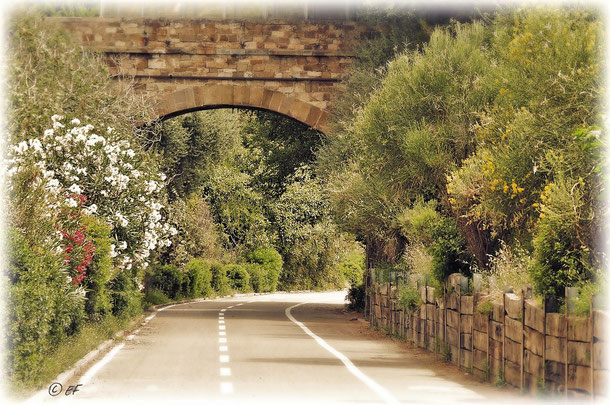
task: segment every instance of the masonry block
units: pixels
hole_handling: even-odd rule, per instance
[[[239,86],[234,88],[234,102],[236,105],[240,105],[249,106],[250,104],[250,87],[246,86]]]

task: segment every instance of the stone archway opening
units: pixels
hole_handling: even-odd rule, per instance
[[[230,84],[223,84],[219,85],[191,86],[161,96],[155,107],[157,117],[162,120],[172,118],[182,114],[202,110],[220,108],[242,108],[269,111],[291,118],[323,133],[328,130],[329,114],[318,107],[281,92],[260,87]]]

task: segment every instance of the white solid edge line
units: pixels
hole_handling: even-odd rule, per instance
[[[335,349],[314,333],[301,322],[294,318],[291,313],[291,309],[307,303],[308,302],[302,302],[287,308],[286,307],[285,314],[290,320],[297,325],[307,334],[315,340],[318,344],[342,361],[345,366],[352,374],[366,385],[387,403],[398,404],[398,400],[386,389],[380,385],[361,371],[343,354]]]
[[[96,373],[109,362],[110,362],[115,355],[124,347],[124,343],[120,343],[111,350],[99,361],[91,366],[84,375],[80,378],[79,383],[86,384],[94,377]],[[154,312],[145,319],[146,323],[153,319],[157,313],[162,311],[168,308],[175,306],[174,304],[161,308]],[[140,330],[139,328],[126,338],[131,341]],[[131,339],[128,338],[131,336]]]
[[[97,372],[109,362],[110,362],[115,355],[124,347],[124,342],[115,347],[109,352],[98,362],[91,367],[79,380],[79,384],[86,384],[94,377]]]

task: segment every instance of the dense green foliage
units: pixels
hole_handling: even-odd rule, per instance
[[[193,259],[185,265],[184,269],[189,280],[186,295],[187,298],[198,298],[211,296],[212,291],[211,285],[212,275],[210,268],[211,264],[201,259]]]
[[[348,290],[348,295],[347,293],[346,300],[348,301],[347,308],[349,310],[361,312],[364,311],[365,307],[366,293],[364,284],[352,284]]]
[[[234,263],[242,261],[261,264],[262,269],[248,264],[250,281],[228,286],[234,290],[274,291],[280,283],[282,289],[343,287],[355,278],[361,278],[362,271],[355,257],[362,257],[362,250],[350,236],[339,231],[332,222],[324,185],[318,179],[311,165],[321,141],[321,134],[295,121],[265,112],[235,112],[226,110],[193,113],[167,121],[162,126],[161,137],[150,140],[150,148],[162,156],[162,166],[168,173],[170,194],[174,200],[171,206],[170,219],[179,232],[172,239],[172,245],[159,255],[162,262],[182,264],[194,256]],[[276,250],[279,258],[263,258],[271,252]],[[245,274],[236,267],[234,273]],[[351,265],[342,266],[345,261],[351,261]]]
[[[7,271],[8,280],[7,297],[10,303],[7,319],[8,323],[8,367],[12,372],[15,380],[25,381],[30,378],[34,378],[43,366],[45,356],[50,352],[51,348],[77,329],[85,318],[83,295],[71,291],[65,280],[67,275],[61,268],[56,253],[30,246],[22,232],[9,228],[8,237],[8,255],[9,261]]]
[[[89,266],[87,276],[84,283],[84,287],[86,291],[86,296],[85,309],[90,319],[95,320],[100,320],[110,313],[112,308],[108,289],[108,285],[112,271],[110,228],[109,225],[94,217],[85,217],[84,226],[86,227],[95,247],[95,251],[92,262]]]
[[[269,112],[220,110],[191,113],[153,125],[138,126],[152,117],[151,103],[134,95],[131,83],[112,79],[100,56],[83,51],[39,18],[16,17],[10,27],[9,79],[8,266],[5,277],[9,302],[7,338],[9,374],[13,381],[36,381],[46,370],[45,359],[59,355],[53,348],[79,338],[79,332],[128,320],[146,307],[179,300],[241,293],[301,289],[349,288],[350,307],[359,309],[364,303],[364,248],[366,244],[375,283],[411,279],[440,288],[450,273],[483,271],[493,275],[491,289],[532,282],[537,293],[561,299],[565,286],[577,286],[582,293],[573,306],[574,313],[585,313],[589,297],[601,291],[603,256],[599,240],[604,214],[602,171],[603,132],[601,110],[603,59],[601,22],[595,14],[575,8],[538,8],[501,11],[469,22],[417,16],[409,13],[373,13],[357,18],[388,23],[384,33],[357,46],[357,59],[344,79],[345,91],[335,102],[332,131],[326,137],[296,121]],[[421,297],[409,283],[399,289],[400,303],[415,310]]]
[[[330,139],[318,153],[317,165],[327,184],[334,218],[342,228],[367,241],[377,268],[386,262],[394,272],[403,269],[441,284],[451,272],[471,273],[474,269],[493,272],[499,280],[533,282],[536,292],[561,297],[565,286],[586,284],[600,276],[601,260],[599,240],[602,212],[600,101],[603,90],[600,76],[602,59],[600,20],[592,13],[578,9],[541,8],[500,11],[479,21],[436,27],[423,47],[397,52],[371,93],[347,81],[348,91],[370,94],[370,101],[356,102],[352,119],[347,113],[337,119],[340,136]]]
[[[283,261],[281,256],[275,249],[269,248],[257,248],[246,255],[247,264],[246,268],[250,276],[251,287],[254,292],[274,292],[277,288],[278,282],[282,269]]]
[[[420,294],[418,290],[408,283],[399,287],[398,296],[399,302],[406,310],[411,312],[418,309],[422,303],[422,299]]]
[[[88,322],[104,323],[111,319],[120,322],[141,312],[141,294],[138,287],[137,271],[117,261],[115,246],[121,248],[116,239],[124,235],[131,246],[143,242],[145,214],[130,217],[129,230],[123,234],[115,227],[109,206],[117,201],[118,194],[107,199],[95,194],[101,185],[87,182],[110,166],[105,159],[110,155],[98,148],[89,149],[86,158],[77,149],[85,150],[84,140],[91,141],[93,129],[106,138],[107,145],[114,148],[120,133],[123,148],[134,153],[132,168],[145,161],[141,174],[143,179],[157,170],[139,145],[144,133],[137,124],[147,119],[150,109],[146,101],[133,95],[130,83],[110,79],[108,69],[100,57],[73,45],[66,36],[38,17],[14,15],[9,24],[8,83],[8,166],[13,169],[8,175],[7,221],[10,228],[7,244],[9,264],[6,287],[9,311],[7,333],[8,356],[7,373],[12,383],[32,387],[48,367],[47,359],[52,358],[55,348],[76,337]],[[96,172],[82,168],[97,158]],[[121,203],[137,209],[140,203],[132,204],[126,196]],[[124,156],[114,156],[117,161],[124,162]],[[80,140],[64,142],[71,136]],[[107,190],[113,192],[118,189],[110,185]],[[114,206],[113,214],[122,207]],[[78,177],[71,170],[80,170]],[[111,125],[114,132],[106,130]]]

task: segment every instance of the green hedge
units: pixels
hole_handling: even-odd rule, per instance
[[[209,297],[213,292],[211,282],[212,284],[212,277],[211,264],[202,259],[192,259],[186,264],[184,268],[189,281],[187,290],[185,296],[189,298]]]
[[[258,292],[273,292],[276,290],[279,278],[282,270],[283,262],[281,255],[274,248],[258,248],[246,255],[247,264],[244,265],[250,276],[250,284],[253,291]]]
[[[149,284],[150,288],[160,290],[170,299],[179,299],[184,297],[184,292],[188,290],[189,280],[184,273],[175,266],[176,265],[157,265],[152,267],[151,271]]]
[[[212,275],[212,287],[217,294],[221,296],[230,294],[230,285],[228,277],[227,278],[226,268],[223,264],[219,263],[213,263],[210,268]]]
[[[95,217],[87,216],[83,218],[83,224],[87,230],[87,234],[92,240],[95,247],[95,251],[92,261],[88,267],[86,276],[83,285],[87,292],[86,295],[85,310],[90,320],[99,321],[107,315],[111,313],[112,309],[110,294],[107,287],[110,277],[112,269],[112,259],[110,253],[111,240],[110,235],[111,230],[110,225]]]
[[[110,290],[110,297],[112,305],[112,314],[120,318],[127,318],[135,316],[142,312],[142,302],[143,294],[140,292],[135,280],[134,271],[125,270],[116,274],[110,281],[108,285]]]
[[[229,284],[231,289],[244,293],[251,291],[250,280],[250,274],[244,266],[240,264],[230,264],[225,266],[226,272],[229,279]]]
[[[69,286],[66,282],[66,275],[62,268],[61,258],[51,250],[42,246],[34,247],[30,246],[21,232],[14,229],[8,229],[8,270],[6,276],[8,307],[8,320],[7,362],[9,375],[15,380],[24,381],[35,378],[39,374],[48,353],[67,336],[75,333],[85,320],[84,296],[71,293]]]

